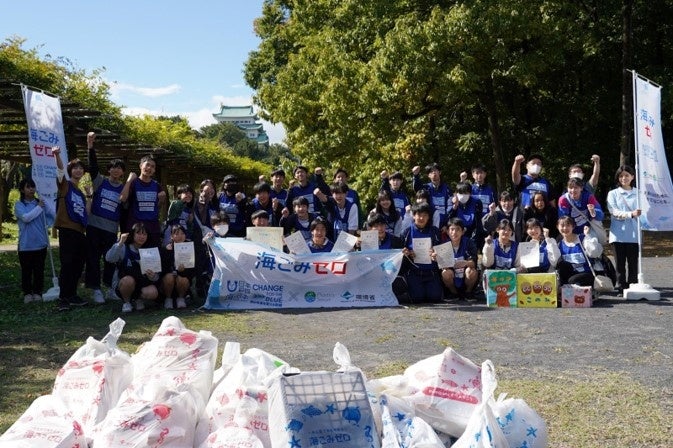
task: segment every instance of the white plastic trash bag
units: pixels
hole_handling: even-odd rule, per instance
[[[133,370],[129,355],[116,347],[117,341],[122,332],[125,322],[119,318],[110,325],[110,332],[100,342],[89,336],[85,344],[78,349],[58,372],[53,389],[53,395],[58,396],[81,424],[84,430],[88,434],[96,424],[104,419],[108,411],[115,406],[121,394],[131,382],[133,377]]]
[[[81,426],[74,418],[60,398],[53,395],[46,395],[37,398],[24,413],[5,433],[0,436],[0,447],[5,448],[86,448],[87,441]]]
[[[199,393],[188,383],[175,389],[159,384],[146,383],[137,387],[131,386],[122,396],[119,403],[95,429],[93,436],[93,445],[97,448],[141,448],[150,447],[193,448],[195,431],[198,415],[204,405]]]
[[[480,368],[470,360],[460,355],[451,348],[447,348],[443,353],[420,361],[407,368],[403,374],[412,393],[406,397],[414,406],[416,414],[432,425],[437,430],[459,438],[464,431],[468,421],[475,408],[482,400]]]
[[[208,436],[203,443],[196,445],[199,448],[238,448],[242,447],[251,448],[270,448],[270,441],[263,443],[252,428],[249,427],[249,423],[254,419],[254,415],[260,406],[268,407],[267,403],[261,404],[256,400],[245,395],[238,403],[233,419],[230,425],[219,428]]]
[[[494,401],[492,397],[497,386],[497,381],[495,375],[494,367],[491,361],[487,360],[482,365],[483,400],[475,409],[469,420],[466,428],[463,434],[452,446],[452,448],[509,448],[510,445],[502,430],[494,414],[491,406]]]
[[[400,398],[392,396],[380,395],[379,400],[382,417],[383,427],[381,448],[445,448],[445,445],[430,425],[419,417],[415,415],[413,408],[408,402]]]
[[[538,413],[534,410],[522,399],[509,398],[505,398],[506,394],[501,394],[497,401],[492,402],[491,406],[494,415],[511,447],[542,448],[547,447],[548,433],[546,423]]]
[[[262,350],[255,348],[247,350],[243,355],[234,353],[236,349],[240,350],[240,344],[226,342],[221,371],[226,372],[213,391],[197,426],[196,444],[199,445],[210,439],[210,435],[222,428],[235,426],[248,429],[267,446],[270,446],[268,414],[268,399],[267,378],[278,369],[284,369],[288,367],[286,362]],[[252,400],[258,405],[253,408],[248,405],[243,408],[248,412],[241,413],[241,407],[246,399]],[[220,435],[217,440],[222,440]]]
[[[151,382],[162,384],[175,388],[183,384],[191,384],[199,393],[204,403],[208,400],[211,390],[217,354],[218,340],[208,331],[195,332],[186,328],[179,318],[172,316],[165,319],[151,340],[142,345],[136,353],[131,357],[134,368],[134,384]]]

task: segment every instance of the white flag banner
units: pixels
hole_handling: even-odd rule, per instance
[[[212,280],[213,284],[219,284],[219,297],[213,297],[210,292],[204,308],[211,309],[332,308],[398,306],[398,302],[392,290],[392,283],[399,271],[403,256],[401,250],[382,250],[362,252],[298,254],[287,254],[241,238],[216,238],[210,245],[215,257],[217,268]]]
[[[637,185],[640,197],[640,206],[642,211],[641,226],[643,230],[658,231],[673,231],[673,187],[666,157],[662,134],[660,115],[661,93],[661,88],[634,74],[635,80],[635,102],[634,109],[636,130],[637,180]]]
[[[36,185],[36,190],[48,209],[46,215],[55,217],[55,208],[57,195],[56,174],[56,163],[51,148],[58,145],[61,149],[61,157],[66,167],[68,158],[59,98],[22,86],[22,91],[27,122],[28,130],[29,147],[32,165],[32,178]]]

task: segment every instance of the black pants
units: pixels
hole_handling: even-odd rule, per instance
[[[38,294],[42,295],[44,286],[44,271],[47,248],[30,251],[19,251],[18,254],[21,270],[21,276],[22,290],[24,295],[31,294]]]
[[[77,287],[85,264],[87,247],[87,243],[85,234],[71,229],[63,228],[59,228],[59,249],[60,269],[59,280],[60,294],[59,298],[68,300],[76,295]]]
[[[593,286],[594,280],[594,276],[590,271],[586,272],[576,272],[571,264],[564,260],[560,260],[557,265],[557,270],[559,274],[560,285],[571,284],[575,284],[581,286]]]
[[[616,287],[623,289],[628,288],[630,284],[637,283],[638,267],[638,262],[639,248],[638,243],[624,243],[614,242],[613,247],[615,252],[617,283]],[[627,263],[628,265],[628,273],[627,270]]]
[[[85,278],[85,284],[87,288],[96,289],[100,289],[101,283],[100,259],[103,258],[104,263],[102,280],[103,284],[109,287],[111,284],[116,265],[105,261],[104,257],[108,250],[116,243],[117,237],[116,233],[109,232],[99,228],[89,226],[86,231],[87,247],[87,252]]]

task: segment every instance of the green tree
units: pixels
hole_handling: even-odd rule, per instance
[[[214,123],[200,128],[200,133],[203,137],[212,139],[227,147],[233,148],[237,143],[246,139],[245,133],[237,126],[233,123],[225,122]]]
[[[603,155],[605,173],[616,167],[621,130],[622,52],[622,1],[585,2],[502,0],[443,1],[373,0],[316,0],[309,2],[267,0],[255,28],[262,41],[257,51],[251,53],[245,68],[246,81],[256,90],[255,100],[271,121],[283,123],[288,132],[288,143],[303,163],[329,167],[343,166],[353,173],[355,185],[373,194],[380,169],[409,169],[412,165],[438,161],[449,179],[479,160],[487,165],[495,175],[498,188],[508,187],[510,167],[515,154],[543,153],[548,177],[565,183],[567,166],[578,161],[588,166],[591,153]],[[634,51],[635,61],[663,62],[670,53],[670,41],[653,24],[652,16],[670,17],[671,5],[661,0],[639,5],[634,14],[634,30],[650,47]],[[662,65],[655,65],[653,71],[670,80]]]

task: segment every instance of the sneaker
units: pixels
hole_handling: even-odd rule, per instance
[[[60,298],[57,302],[57,308],[59,312],[67,311],[70,310],[70,304],[68,300]]]
[[[42,295],[40,294],[32,294],[32,301],[37,302],[42,302],[43,300]]]
[[[176,300],[176,308],[181,309],[187,308],[185,307],[187,306],[186,303],[185,298],[181,297],[178,297]]]
[[[137,299],[135,302],[135,308],[137,311],[141,311],[145,309],[145,305],[143,300],[141,299]]]
[[[99,289],[95,289],[93,292],[93,301],[97,304],[101,304],[105,303],[105,299],[101,290]]]
[[[166,310],[172,309],[174,308],[173,303],[173,299],[169,297],[167,297],[164,302],[164,309],[168,309]]]
[[[29,303],[33,301],[33,295],[31,294],[25,294],[23,299],[25,304]]]
[[[76,295],[68,299],[69,304],[72,306],[80,307],[85,306],[89,303],[80,297]]]
[[[133,308],[130,302],[124,302],[122,306],[122,313],[129,313],[133,311]]]
[[[118,301],[122,299],[116,294],[115,290],[111,288],[112,289],[108,289],[106,295],[106,300],[109,300]]]

